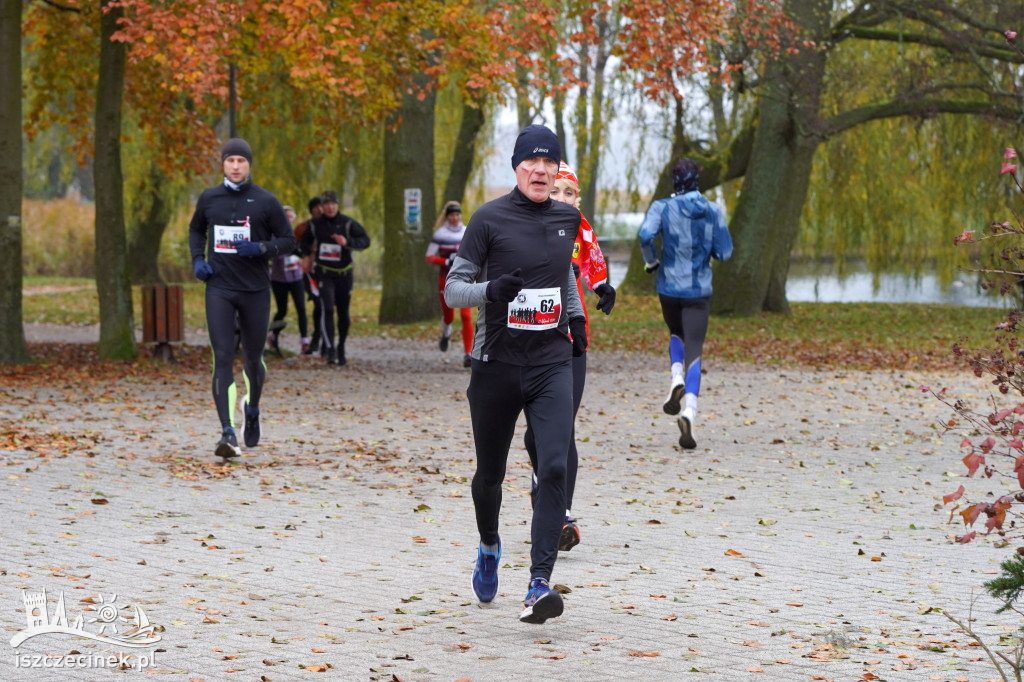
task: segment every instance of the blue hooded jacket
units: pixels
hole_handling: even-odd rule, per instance
[[[724,262],[731,257],[733,248],[731,237],[721,211],[697,190],[654,201],[647,213],[638,234],[645,263],[653,263],[659,260],[654,244],[655,237],[661,232],[662,237],[660,267],[657,273],[657,290],[659,294],[675,298],[693,299],[710,297],[712,289],[711,257]]]

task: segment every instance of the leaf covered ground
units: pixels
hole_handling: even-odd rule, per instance
[[[24,627],[20,591],[46,589],[52,603],[63,590],[75,610],[100,594],[142,604],[164,636],[153,670],[171,679],[493,679],[678,679],[787,679],[986,680],[996,675],[977,647],[934,609],[976,615],[981,632],[996,642],[1016,625],[985,600],[971,605],[1006,553],[990,541],[958,546],[940,498],[962,482],[955,439],[935,427],[947,410],[917,387],[924,384],[984,395],[969,373],[910,366],[869,371],[774,361],[734,362],[707,356],[695,451],[679,450],[675,422],[659,410],[669,379],[662,354],[598,349],[590,353],[587,389],[576,430],[582,460],[575,504],[584,542],[559,558],[553,579],[565,592],[566,614],[545,626],[528,628],[517,620],[529,570],[529,471],[518,428],[503,489],[501,586],[494,605],[479,606],[468,586],[476,540],[472,501],[473,443],[465,397],[468,376],[458,353],[441,354],[429,328],[423,341],[378,333],[351,339],[348,367],[330,370],[318,357],[269,358],[262,443],[229,465],[210,456],[218,428],[210,398],[209,353],[202,344],[177,347],[178,364],[95,361],[95,345],[49,341],[30,344],[37,363],[0,373],[0,508],[6,519],[0,540],[0,620],[11,635]],[[19,649],[55,655],[95,650],[90,643],[51,636],[32,638]],[[21,679],[10,657],[0,656],[0,678]],[[58,679],[97,679],[94,671],[62,672]]]

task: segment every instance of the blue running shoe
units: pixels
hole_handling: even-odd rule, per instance
[[[472,578],[472,586],[480,602],[485,603],[491,602],[496,595],[498,587],[498,579],[497,572],[501,551],[500,539],[499,538],[497,554],[485,551],[482,546],[478,548],[478,555]]]
[[[521,622],[537,624],[543,624],[547,619],[560,616],[563,611],[563,601],[561,595],[556,591],[551,589],[547,581],[536,577],[531,579],[528,593],[524,602],[524,607],[519,618]]]

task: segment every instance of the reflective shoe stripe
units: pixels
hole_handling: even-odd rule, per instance
[[[525,606],[520,616],[520,621],[535,624],[539,624],[544,623],[547,619],[560,616],[563,612],[563,601],[560,594],[554,590],[550,590],[537,599],[532,605]]]

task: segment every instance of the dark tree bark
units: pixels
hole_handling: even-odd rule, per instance
[[[128,260],[130,281],[136,285],[165,283],[160,273],[158,262],[162,239],[172,217],[172,205],[164,195],[164,188],[168,185],[156,157],[150,157],[149,178],[145,183],[143,190],[137,200],[144,205],[145,209],[139,221],[129,229],[128,248]]]
[[[99,353],[101,358],[124,359],[135,357],[136,352],[133,325],[131,289],[127,274],[126,242],[123,197],[123,178],[121,162],[121,115],[126,59],[125,44],[109,39],[118,29],[118,20],[123,14],[123,8],[110,6],[110,0],[100,0],[102,10],[99,73],[95,114],[94,174],[96,195],[96,213],[95,236],[96,280],[100,312],[100,332]]]
[[[424,256],[431,237],[436,214],[434,176],[434,90],[430,89],[421,100],[414,92],[407,92],[384,135],[384,254],[382,272],[382,294],[379,315],[379,323],[404,323],[432,319],[438,312],[436,269],[425,262]],[[409,229],[404,218],[405,192],[409,187],[421,190],[421,224],[418,231]],[[418,90],[424,85],[424,77],[414,78]]]
[[[801,32],[794,42],[797,47],[769,64],[765,73],[765,90],[760,99],[758,126],[753,141],[750,162],[744,175],[743,188],[730,227],[735,247],[732,260],[716,265],[712,312],[748,315],[764,310],[781,313],[790,312],[785,290],[791,252],[810,181],[814,151],[823,140],[821,123],[818,114],[827,53],[823,50],[806,48],[800,40],[819,41],[828,34],[831,4],[828,0],[811,2],[792,0],[785,9]]]
[[[463,203],[466,187],[474,166],[478,136],[485,123],[485,115],[483,102],[478,101],[474,102],[466,101],[463,105],[460,126],[452,156],[449,173],[446,181],[444,193],[441,198],[443,202],[454,200]]]
[[[0,0],[0,93],[5,93],[0,99],[0,363],[22,363],[29,359],[24,333],[22,311],[22,246],[21,207],[23,187],[22,170],[22,83],[21,28],[22,0]]]

